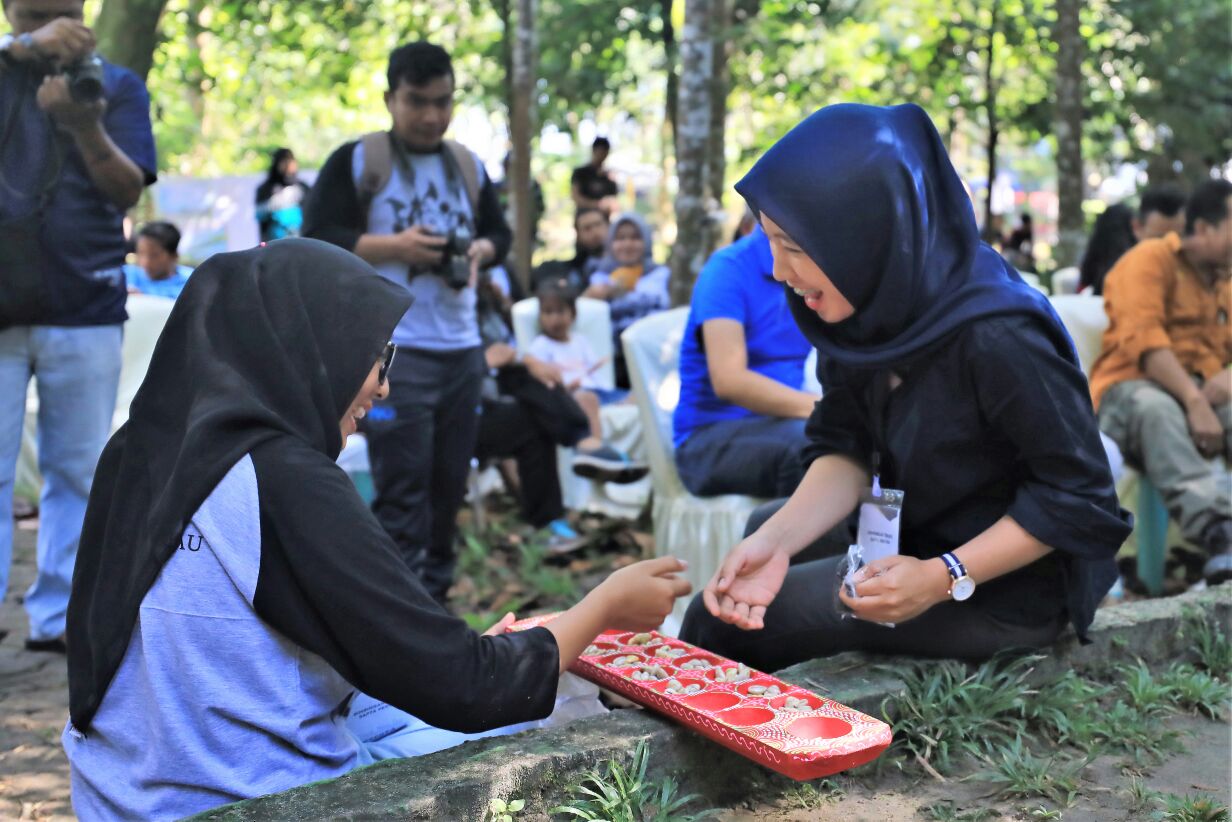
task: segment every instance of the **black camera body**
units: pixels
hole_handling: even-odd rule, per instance
[[[470,230],[464,226],[451,230],[446,236],[446,242],[442,252],[442,263],[432,272],[439,275],[448,285],[456,290],[460,290],[468,285],[470,280],[470,263],[467,254],[474,238]]]
[[[64,72],[72,99],[76,102],[82,104],[94,103],[102,99],[104,93],[103,80],[103,65],[101,60],[96,54],[92,53],[66,66]]]

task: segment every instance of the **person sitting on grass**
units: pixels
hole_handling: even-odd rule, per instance
[[[634,482],[647,474],[650,468],[644,463],[631,461],[628,456],[604,442],[600,412],[601,404],[622,401],[627,396],[626,392],[616,390],[610,385],[601,385],[597,372],[607,361],[596,357],[585,338],[574,332],[573,325],[577,318],[576,297],[566,284],[559,282],[543,284],[538,290],[540,334],[528,345],[527,356],[559,368],[561,385],[585,412],[589,426],[589,435],[577,443],[572,466],[575,473],[587,478],[620,483]]]
[[[1011,647],[1046,647],[1068,622],[1082,638],[1117,575],[1114,556],[1130,530],[1129,515],[1119,508],[1084,377],[1071,341],[1049,302],[979,238],[971,203],[932,122],[918,105],[879,107],[847,104],[825,107],[794,128],[762,157],[735,188],[757,212],[771,243],[775,278],[790,288],[787,298],[800,329],[818,351],[823,395],[807,425],[806,475],[797,489],[764,524],[732,550],[686,614],[680,638],[765,670],[849,650],[980,660]],[[793,557],[838,526],[838,546],[852,541],[843,523],[858,509],[878,538],[861,547],[882,552],[839,587],[840,555],[791,566]],[[886,488],[902,492],[901,511],[890,518],[882,506],[861,506],[861,499],[886,497]]]
[[[338,776],[397,751],[389,737],[367,747],[350,727],[357,691],[442,729],[474,733],[545,717],[553,710],[559,676],[603,629],[648,630],[658,626],[690,585],[675,575],[685,564],[667,556],[619,569],[550,625],[521,632],[481,636],[436,603],[335,461],[344,442],[384,392],[394,350],[389,338],[412,297],[346,251],[316,241],[288,238],[261,248],[214,256],[197,270],[172,312],[126,423],[105,446],[86,513],[68,616],[69,722],[61,738],[71,765],[73,806],[82,819],[168,819]]]
[[[174,299],[181,293],[194,269],[179,263],[178,247],[181,240],[181,234],[174,224],[167,222],[151,222],[146,224],[136,233],[136,265],[126,264],[124,269],[129,293],[138,293]]]

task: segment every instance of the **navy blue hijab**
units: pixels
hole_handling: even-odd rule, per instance
[[[855,315],[839,323],[825,323],[789,288],[787,300],[802,331],[827,362],[858,369],[881,369],[904,365],[961,326],[978,318],[1009,314],[1035,315],[1061,350],[1077,365],[1073,344],[1046,297],[1026,283],[996,251],[980,241],[971,202],[928,115],[915,104],[885,107],[841,103],[821,109],[791,130],[768,151],[735,187],[755,211],[768,215],[800,246],[855,308]]]

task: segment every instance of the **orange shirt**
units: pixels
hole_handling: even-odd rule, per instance
[[[1232,308],[1232,291],[1227,280],[1218,281],[1212,289],[1181,255],[1181,238],[1173,232],[1162,238],[1144,240],[1123,255],[1108,273],[1104,284],[1104,299],[1109,325],[1102,337],[1102,350],[1092,369],[1090,384],[1095,406],[1109,386],[1122,381],[1146,378],[1139,365],[1144,354],[1155,349],[1170,348],[1186,371],[1208,379],[1232,361],[1232,328],[1229,324],[1229,312]]]

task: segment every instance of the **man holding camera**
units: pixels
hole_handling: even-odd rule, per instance
[[[455,79],[450,58],[443,49],[423,41],[398,47],[390,56],[386,100],[393,128],[341,146],[327,160],[305,205],[304,235],[336,243],[371,263],[382,276],[408,289],[416,299],[393,334],[400,351],[391,370],[389,398],[375,406],[364,422],[376,495],[373,510],[432,595],[443,604],[453,578],[455,523],[476,441],[484,358],[476,312],[476,282],[480,268],[502,261],[511,243],[511,233],[500,208],[497,192],[476,154],[443,137],[452,118]]]
[[[12,545],[12,496],[29,380],[35,376],[39,397],[39,465],[43,478],[36,581],[24,597],[30,624],[28,650],[62,652],[65,615],[82,521],[96,463],[110,431],[119,377],[126,291],[122,269],[127,248],[122,225],[125,211],[136,203],[144,186],[155,180],[155,153],[146,89],[134,74],[94,56],[94,33],[83,24],[83,0],[3,0],[3,9],[12,31],[0,37],[0,593],[6,592]]]

